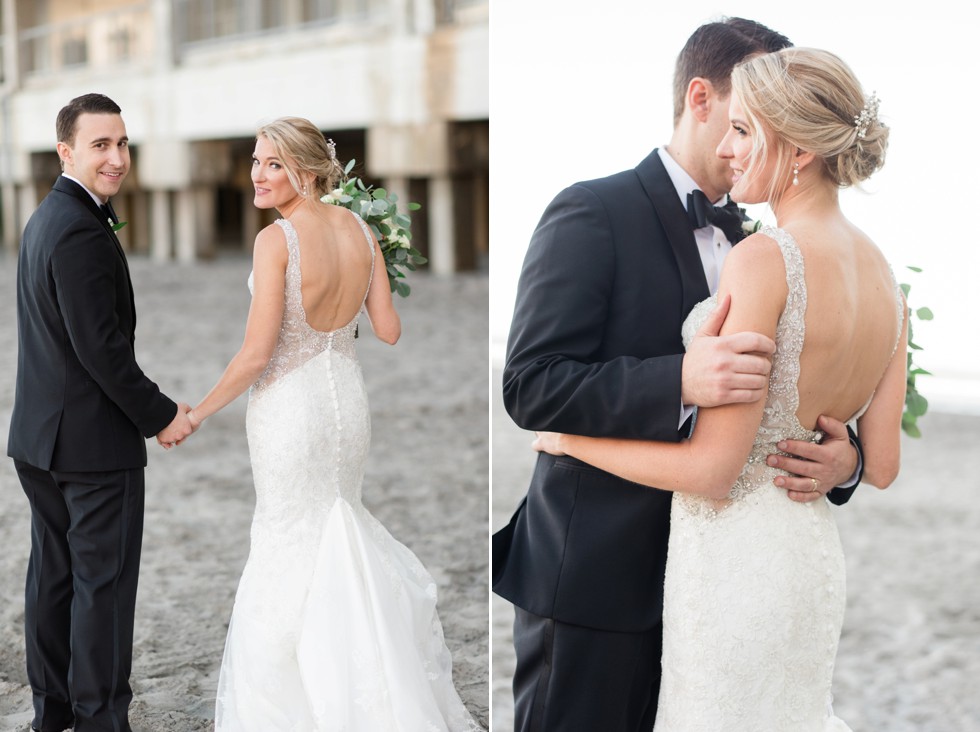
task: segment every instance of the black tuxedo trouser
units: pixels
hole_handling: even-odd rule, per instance
[[[641,633],[611,632],[576,626],[537,616],[515,607],[514,639],[517,661],[513,682],[515,703],[515,732],[649,732],[654,725],[661,675],[662,625]]]
[[[132,696],[129,678],[131,670],[134,615],[142,537],[144,505],[144,469],[77,473],[42,470],[17,460],[15,466],[32,510],[32,544],[26,584],[25,629],[28,678],[32,686],[35,717],[33,727],[44,732],[60,732],[73,724],[76,732],[129,732],[128,711]]]

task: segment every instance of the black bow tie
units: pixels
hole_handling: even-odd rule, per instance
[[[696,229],[711,225],[715,226],[722,230],[729,242],[734,245],[745,236],[742,226],[744,219],[742,210],[730,199],[724,206],[713,206],[702,191],[696,189],[688,195],[688,202],[687,211],[692,227]]]
[[[102,212],[113,225],[117,223],[117,219],[110,203],[107,202],[101,205],[100,208]]]

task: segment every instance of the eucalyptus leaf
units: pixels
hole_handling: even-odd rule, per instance
[[[924,415],[928,408],[928,403],[927,399],[917,392],[915,392],[907,395],[906,403],[909,413],[916,417]]]
[[[428,261],[409,244],[412,235],[410,217],[397,209],[398,196],[383,189],[367,185],[360,177],[350,176],[356,162],[352,158],[344,168],[344,179],[338,183],[339,194],[327,202],[347,208],[361,217],[377,240],[381,250],[391,290],[405,297],[411,292],[407,283],[396,282],[406,278],[403,269],[415,271],[417,265]],[[411,211],[421,208],[417,203],[409,202],[406,207]]]

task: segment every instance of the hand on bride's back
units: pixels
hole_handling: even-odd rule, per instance
[[[741,332],[724,336],[719,335],[730,306],[730,296],[726,296],[707,319],[688,346],[682,365],[682,400],[684,404],[702,407],[714,407],[732,403],[753,402],[765,396],[767,392],[772,355],[775,351],[775,343],[770,337],[754,332]]]

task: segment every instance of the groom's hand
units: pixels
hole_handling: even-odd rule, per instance
[[[851,442],[845,425],[838,420],[825,416],[820,416],[817,426],[825,435],[820,444],[794,440],[788,440],[778,443],[777,448],[791,456],[771,454],[767,460],[768,465],[787,471],[792,475],[775,477],[774,485],[787,490],[790,498],[799,502],[808,502],[822,498],[830,490],[851,480],[857,468],[857,451]]]
[[[731,296],[726,296],[701,327],[688,347],[682,363],[682,403],[702,407],[713,407],[727,404],[757,401],[767,393],[769,375],[771,367],[771,356],[775,351],[775,343],[771,338],[755,332],[742,332],[724,336],[719,335],[730,308]]]
[[[179,403],[177,413],[170,424],[156,436],[158,443],[165,449],[169,449],[177,445],[193,432],[195,428],[188,417],[187,413],[190,409],[189,405],[185,403]]]

